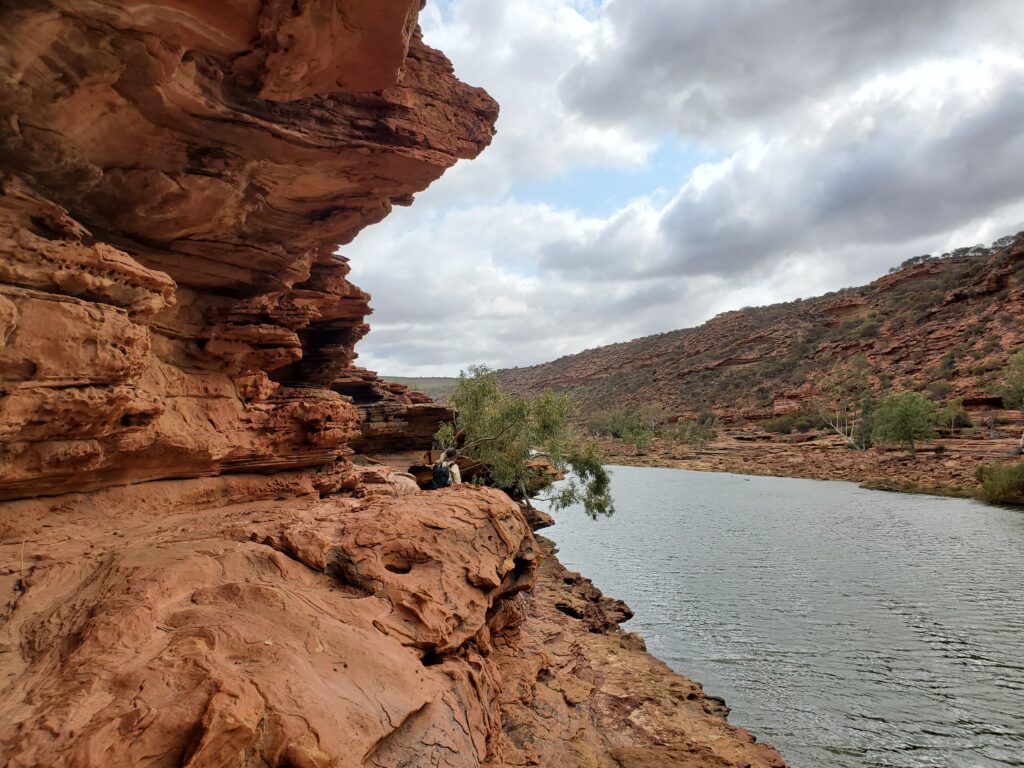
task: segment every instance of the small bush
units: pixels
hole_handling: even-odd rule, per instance
[[[717,436],[717,422],[713,417],[708,421],[680,420],[670,429],[664,433],[665,437],[673,441],[687,444],[699,451],[709,442]]]
[[[948,382],[936,380],[928,383],[925,387],[926,392],[931,399],[937,401],[941,400],[949,396],[953,388]]]
[[[813,430],[820,430],[826,426],[820,415],[801,412],[781,415],[765,421],[761,425],[766,431],[787,435],[796,432],[803,434]]]
[[[653,438],[660,434],[662,424],[668,417],[668,413],[664,407],[658,404],[622,408],[595,413],[586,424],[591,435],[613,437],[640,448],[645,448]]]
[[[993,464],[983,465],[978,468],[978,478],[981,482],[980,497],[987,502],[995,504],[1003,504],[1024,505],[1024,461],[1015,465],[997,465]]]
[[[869,322],[861,326],[858,334],[860,339],[865,339],[878,337],[881,331],[882,325],[880,322]]]

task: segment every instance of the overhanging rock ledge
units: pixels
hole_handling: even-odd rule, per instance
[[[641,640],[617,629],[628,610],[559,566],[510,500],[496,491],[468,488],[426,494],[386,467],[356,467],[351,446],[400,447],[402,424],[422,440],[430,407],[354,366],[356,342],[367,332],[368,295],[348,281],[348,263],[334,251],[434,181],[459,159],[475,157],[492,139],[498,106],[485,92],[458,82],[447,59],[424,44],[416,27],[421,0],[13,0],[0,6],[0,620],[0,755],[6,768],[436,766],[778,766],[778,754],[727,723],[699,688],[644,653]]]

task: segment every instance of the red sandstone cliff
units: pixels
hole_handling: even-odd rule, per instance
[[[597,412],[654,403],[663,405],[671,417],[692,418],[711,410],[721,421],[720,437],[698,454],[684,445],[658,441],[646,452],[611,442],[606,445],[616,461],[690,468],[864,481],[929,488],[969,489],[977,484],[976,467],[992,461],[1014,461],[1024,417],[1003,407],[996,390],[1009,356],[1024,346],[1024,235],[1007,246],[911,263],[867,285],[804,300],[723,313],[703,325],[585,351],[537,366],[499,371],[499,379],[512,391],[538,392],[548,388],[573,394],[584,420]],[[880,450],[851,452],[829,432],[790,435],[780,417],[813,415],[817,385],[835,363],[864,354],[877,395],[895,389],[921,390],[938,400],[959,396],[974,420],[974,428],[943,435],[943,453],[925,455],[910,463],[904,455]]]
[[[517,508],[499,492],[466,488],[426,495],[387,468],[359,469],[346,458],[353,451],[424,439],[437,408],[352,366],[370,298],[347,280],[348,264],[333,251],[490,141],[498,108],[485,92],[459,83],[445,57],[424,45],[416,28],[420,0],[259,0],[213,3],[194,0],[13,0],[0,7],[0,383],[0,680],[0,755],[8,768],[142,766],[325,768],[329,766],[510,765],[685,766],[782,765],[777,754],[724,721],[695,685],[670,673],[616,627],[625,610],[547,558]]]

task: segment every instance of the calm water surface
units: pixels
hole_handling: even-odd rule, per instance
[[[616,467],[613,482],[618,513],[613,518],[592,522],[579,511],[561,512],[557,526],[544,532],[558,543],[564,565],[590,576],[602,590],[629,603],[637,615],[626,627],[645,635],[650,651],[727,701],[733,711],[729,719],[777,745],[794,768],[948,768],[1024,767],[1024,513],[961,500],[868,491],[848,483]]]

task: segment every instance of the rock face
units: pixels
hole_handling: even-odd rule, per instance
[[[420,448],[448,412],[353,365],[355,343],[367,332],[368,296],[348,281],[348,264],[333,251],[433,181],[458,159],[476,156],[492,137],[498,107],[483,91],[459,83],[445,57],[424,45],[416,27],[420,0],[328,0],[200,2],[196,0],[14,0],[0,6],[0,588],[0,755],[6,768],[436,766],[525,765],[782,765],[778,755],[712,713],[696,686],[668,672],[616,626],[629,610],[561,572],[534,537],[519,508],[501,493],[469,487],[426,494],[407,475],[351,463],[351,452]]]
[[[671,417],[698,418],[710,411],[722,422],[721,437],[698,456],[682,445],[656,444],[642,455],[627,445],[607,445],[615,460],[641,464],[879,482],[897,481],[923,487],[975,487],[975,468],[985,462],[1014,460],[1024,415],[1003,409],[995,390],[1008,357],[1024,346],[1024,235],[1020,235],[1010,245],[912,263],[868,285],[801,301],[723,313],[701,326],[594,349],[534,367],[499,371],[500,381],[512,391],[537,392],[547,389],[572,393],[585,417],[600,411],[660,402]],[[836,361],[849,359],[863,354],[869,362],[873,387],[878,394],[891,388],[921,390],[938,399],[961,397],[975,428],[942,440],[944,454],[913,465],[885,451],[849,452],[825,433],[812,444],[802,443],[806,436],[785,434],[770,423],[778,417],[813,414],[817,385]]]
[[[539,552],[516,506],[496,492],[466,489],[437,495],[320,498],[312,489],[287,503],[254,500],[265,492],[256,481],[224,479],[155,483],[153,503],[144,506],[130,488],[109,489],[77,504],[39,500],[13,503],[6,536],[29,542],[30,561],[3,630],[6,694],[0,708],[0,741],[9,766],[68,765],[276,765],[331,766],[392,765],[387,755],[420,743],[433,730],[471,766],[484,757],[491,724],[474,687],[494,686],[477,647],[480,637],[504,629],[502,604],[531,583]]]
[[[360,435],[351,441],[351,447],[359,453],[384,454],[400,451],[422,452],[430,450],[440,423],[455,419],[451,408],[401,384],[383,381],[373,372],[360,368],[348,368],[333,381],[332,389],[349,398],[356,407],[360,418]]]
[[[1024,329],[1017,320],[1024,311],[1024,232],[1012,245],[988,253],[931,260],[903,268],[866,286],[851,288],[816,298],[723,313],[703,325],[593,349],[537,366],[499,371],[504,385],[517,391],[572,391],[586,413],[644,403],[660,403],[675,415],[688,416],[709,408],[725,419],[755,423],[808,408],[818,380],[834,362],[865,354],[877,384],[907,388],[941,387],[945,394],[963,396],[967,405],[992,406],[990,389],[1008,356],[1024,345]]]
[[[490,140],[498,108],[484,92],[459,83],[445,58],[423,45],[415,26],[419,4],[415,0],[230,4],[215,12],[213,3],[171,2],[8,3],[0,13],[0,185],[0,388],[0,499],[163,478],[326,465],[343,455],[356,430],[356,410],[330,386],[354,358],[354,343],[367,331],[368,296],[346,280],[348,266],[332,250],[436,179],[460,157],[474,157]]]

